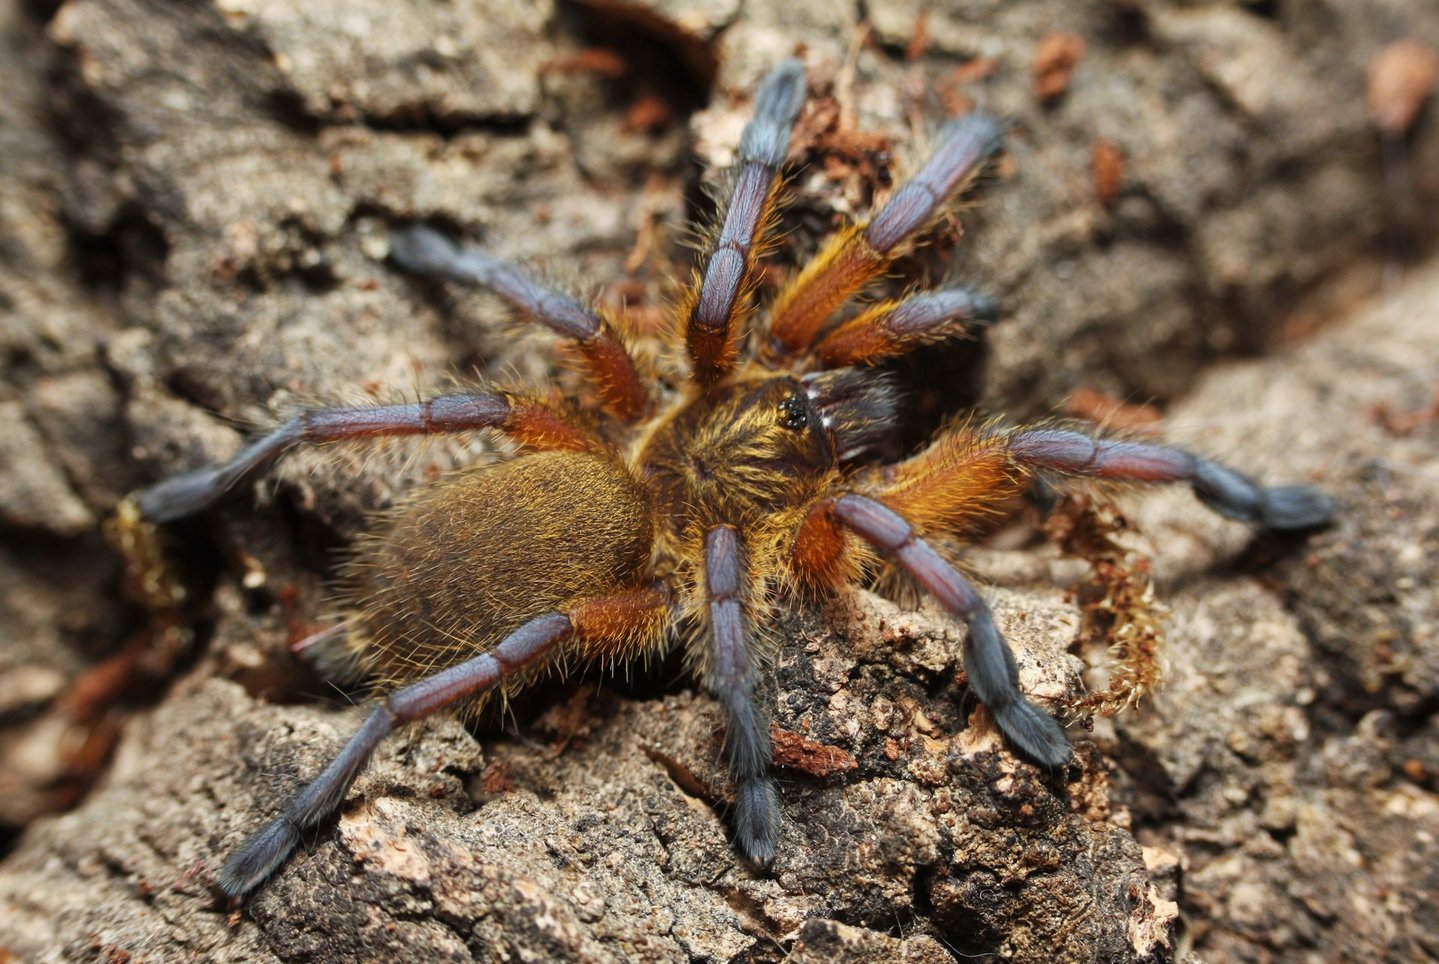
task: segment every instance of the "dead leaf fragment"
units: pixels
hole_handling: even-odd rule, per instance
[[[1390,137],[1401,137],[1409,128],[1439,79],[1439,55],[1413,40],[1400,40],[1388,45],[1375,58],[1370,67],[1367,89],[1367,100],[1370,117],[1383,134]]]
[[[773,758],[776,766],[800,771],[816,777],[824,777],[855,769],[858,763],[852,754],[840,747],[827,745],[771,724],[771,735],[774,749]]]
[[[588,73],[611,79],[623,78],[628,72],[628,65],[617,51],[603,47],[589,47],[569,56],[553,58],[542,66],[543,72],[566,73]]]
[[[1054,32],[1042,38],[1036,50],[1032,64],[1033,89],[1037,98],[1045,103],[1051,101],[1062,95],[1067,89],[1073,72],[1085,53],[1086,45],[1082,37],[1074,33]]]
[[[1110,141],[1099,139],[1092,144],[1092,179],[1096,198],[1104,207],[1109,207],[1117,200],[1122,185],[1125,169],[1125,157],[1120,148]]]
[[[955,67],[940,76],[934,85],[934,89],[949,116],[960,116],[972,112],[976,106],[975,98],[963,88],[991,76],[997,67],[997,61],[991,57],[978,57]]]
[[[929,18],[930,14],[929,10],[922,10],[916,19],[912,34],[906,47],[905,56],[906,60],[912,62],[921,58],[930,45]]]
[[[1424,406],[1416,410],[1401,412],[1397,411],[1386,402],[1378,402],[1371,406],[1369,411],[1372,419],[1387,433],[1394,436],[1408,435],[1420,428],[1439,420],[1439,390],[1436,390],[1431,400]]]

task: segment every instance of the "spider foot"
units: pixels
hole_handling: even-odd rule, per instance
[[[1269,487],[1262,492],[1261,505],[1263,525],[1268,529],[1281,531],[1310,529],[1325,525],[1332,522],[1337,505],[1332,497],[1317,487],[1302,485]]]
[[[773,780],[766,778],[748,780],[739,786],[734,807],[734,824],[736,841],[740,849],[749,860],[761,868],[768,867],[773,860],[777,849],[780,821],[779,799]]]
[[[148,520],[158,523],[172,522],[200,512],[215,502],[220,494],[228,490],[230,483],[222,468],[208,467],[173,476],[142,490],[137,498],[141,513]]]
[[[1196,495],[1214,511],[1227,517],[1272,530],[1301,530],[1324,525],[1332,519],[1335,507],[1332,497],[1315,487],[1300,485],[1263,488],[1246,476],[1230,468],[1205,459],[1195,459],[1191,484]]]
[[[1057,768],[1067,763],[1071,757],[1071,747],[1062,729],[1054,718],[1022,697],[999,706],[989,706],[990,710],[1003,733],[1014,746],[1033,761],[1051,769]]]
[[[300,828],[286,815],[282,815],[248,838],[240,849],[227,860],[221,871],[218,883],[221,890],[232,898],[242,897],[256,888],[274,872],[294,850],[300,839]]]

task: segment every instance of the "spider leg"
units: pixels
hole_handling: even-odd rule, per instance
[[[460,432],[484,428],[498,429],[533,449],[601,450],[604,446],[599,438],[561,412],[529,399],[505,391],[444,395],[420,403],[311,410],[300,414],[247,446],[225,463],[172,476],[134,495],[141,514],[152,523],[170,522],[204,510],[237,485],[273,467],[286,454],[299,446],[368,438]]]
[[[805,77],[802,63],[792,58],[775,67],[763,81],[756,95],[754,115],[742,133],[734,178],[721,227],[703,261],[705,267],[690,286],[681,307],[694,379],[709,385],[735,368],[738,352],[736,342],[742,334],[738,320],[747,305],[754,286],[754,264],[771,226],[773,203],[778,190],[778,172],[786,156],[794,123],[805,98]]]
[[[773,757],[767,720],[754,699],[755,678],[750,649],[746,641],[746,622],[743,606],[747,578],[740,537],[735,527],[724,525],[708,530],[704,545],[705,591],[711,635],[711,650],[707,655],[705,681],[722,706],[726,717],[725,756],[736,791],[734,822],[737,845],[750,860],[761,866],[768,865],[774,856],[778,840],[780,817],[778,793],[769,772]]]
[[[770,311],[770,348],[784,355],[808,351],[826,322],[840,306],[884,272],[933,221],[947,199],[958,191],[984,164],[1000,145],[1001,129],[998,121],[986,115],[972,114],[945,124],[933,154],[915,176],[898,189],[871,222],[852,225],[834,237],[802,272],[778,295]]]
[[[1049,472],[1119,481],[1187,481],[1202,501],[1222,515],[1274,530],[1306,529],[1329,522],[1335,506],[1329,496],[1313,486],[1263,487],[1232,469],[1181,450],[1156,444],[1098,439],[1063,429],[1027,429],[993,433],[962,426],[944,433],[923,452],[889,469],[872,497],[855,493],[827,497],[813,505],[794,533],[791,564],[801,582],[829,588],[853,581],[864,562],[845,542],[843,526],[900,566],[919,584],[969,625],[964,662],[976,694],[988,706],[1005,735],[1030,757],[1052,767],[1068,759],[1068,747],[1057,724],[1021,696],[1013,657],[995,626],[987,606],[959,572],[928,545],[915,528],[949,532],[962,529],[1005,505],[1040,473]]]
[[[859,364],[868,364],[906,353],[918,346],[965,335],[974,327],[990,323],[998,316],[997,304],[981,293],[962,286],[917,293],[906,298],[877,303],[825,334],[813,349],[823,367],[829,369]]]
[[[322,773],[293,799],[283,813],[250,837],[229,857],[219,875],[220,890],[237,898],[256,888],[288,858],[299,842],[303,832],[316,826],[335,810],[380,743],[392,731],[500,685],[512,675],[543,660],[566,641],[603,646],[632,642],[636,636],[657,637],[669,611],[669,593],[647,586],[614,596],[581,601],[564,612],[545,613],[515,629],[492,649],[392,693],[379,704]]]
[[[1009,447],[1009,436],[1001,431],[988,431],[974,424],[958,424],[940,433],[925,449],[889,468],[883,484],[866,491],[925,532],[964,532],[1010,509],[1016,499],[1028,489],[1033,474],[1022,464],[1017,464]]]
[[[391,230],[391,257],[402,268],[411,273],[489,289],[561,337],[575,343],[602,398],[606,410],[625,421],[635,421],[647,411],[650,399],[637,371],[632,356],[616,332],[612,320],[599,310],[588,308],[570,296],[545,287],[515,265],[491,255],[474,245],[456,243],[440,232],[422,225],[412,225]]]
[[[1113,481],[1148,482],[1188,482],[1200,500],[1219,514],[1270,530],[1301,530],[1328,523],[1334,511],[1333,500],[1319,488],[1303,485],[1264,487],[1229,467],[1176,448],[1151,443],[1102,439],[1066,429],[1044,428],[991,431],[962,425],[942,433],[922,452],[889,468],[884,484],[872,494],[924,531],[960,531],[1001,510],[1032,483],[1067,475]]]
[[[850,493],[823,500],[814,506],[800,528],[800,537],[813,551],[817,543],[828,542],[833,553],[843,553],[843,538],[835,523],[849,529],[905,570],[918,584],[967,625],[968,631],[964,647],[964,663],[971,688],[992,714],[1004,735],[1028,757],[1048,767],[1058,767],[1069,760],[1071,751],[1062,729],[1052,717],[1028,701],[1020,690],[1017,665],[1007,643],[996,626],[989,607],[966,579],[919,535],[907,519],[884,504],[866,496]]]
[[[1027,471],[1044,470],[1102,479],[1163,482],[1180,481],[1189,483],[1197,497],[1217,514],[1270,530],[1303,530],[1326,524],[1332,519],[1335,507],[1332,497],[1315,487],[1304,485],[1264,487],[1233,469],[1179,449],[1149,443],[1096,439],[1080,433],[1061,429],[1033,429],[1011,432],[1006,443],[1012,460]]]

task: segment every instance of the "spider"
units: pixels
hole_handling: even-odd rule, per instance
[[[234,898],[257,889],[338,805],[380,742],[396,728],[446,708],[476,708],[572,664],[634,660],[678,645],[723,711],[723,755],[734,786],[732,825],[737,850],[761,868],[775,856],[781,820],[766,712],[756,699],[757,680],[772,669],[779,642],[761,630],[774,606],[787,597],[837,592],[888,565],[934,597],[968,629],[962,652],[970,686],[1015,751],[1049,769],[1065,764],[1071,751],[1061,726],[1021,692],[1014,658],[981,594],[930,541],[936,535],[961,534],[1038,485],[1074,478],[1137,482],[1187,482],[1209,509],[1271,531],[1323,525],[1334,511],[1330,498],[1312,486],[1263,487],[1215,461],[1159,444],[1106,439],[1053,425],[1006,429],[963,421],[944,428],[918,453],[883,465],[882,453],[901,422],[897,392],[874,364],[962,334],[994,313],[987,299],[962,287],[920,291],[846,310],[922,238],[1001,145],[1001,123],[977,112],[944,125],[931,156],[872,218],[841,229],[765,308],[758,306],[758,257],[777,242],[775,211],[791,133],[807,93],[803,67],[791,59],[774,68],[759,85],[715,231],[676,307],[672,349],[688,358],[688,381],[670,397],[641,375],[618,318],[542,286],[519,268],[424,225],[406,225],[391,232],[392,259],[409,273],[488,288],[575,347],[602,411],[582,413],[515,390],[444,394],[419,403],[308,410],[248,445],[228,462],[171,477],[137,493],[130,504],[148,524],[163,524],[200,512],[298,447],[382,437],[492,430],[520,444],[518,457],[464,469],[401,499],[361,541],[341,575],[340,600],[347,615],[322,646],[329,657],[375,679],[380,700],[330,765],[223,864],[218,887]]]

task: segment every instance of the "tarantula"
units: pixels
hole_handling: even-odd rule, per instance
[[[662,399],[640,374],[618,318],[538,284],[518,268],[419,224],[392,231],[392,258],[407,272],[486,287],[575,346],[603,410],[586,416],[511,390],[447,394],[420,403],[309,410],[257,440],[228,462],[170,478],[138,493],[130,504],[151,524],[198,513],[299,446],[390,436],[493,430],[519,443],[524,455],[462,470],[401,500],[362,541],[342,575],[340,596],[348,615],[325,647],[376,681],[382,699],[327,768],[223,865],[218,885],[232,897],[251,892],[279,867],[309,829],[332,813],[387,733],[431,713],[509,694],[568,664],[631,660],[678,644],[724,712],[724,756],[734,784],[733,827],[737,848],[758,866],[773,859],[781,824],[766,711],[755,700],[757,678],[771,670],[776,641],[758,629],[775,600],[795,594],[835,592],[887,563],[929,593],[968,628],[962,652],[970,686],[1014,748],[1045,768],[1065,764],[1071,751],[1061,726],[1020,692],[1016,663],[983,598],[927,537],[965,531],[1039,482],[1064,478],[1189,483],[1202,502],[1223,515],[1272,530],[1304,529],[1329,520],[1332,501],[1312,486],[1262,487],[1236,471],[1173,447],[1098,438],[1055,426],[1004,430],[959,422],[940,431],[922,451],[894,463],[876,464],[901,415],[895,391],[873,364],[961,334],[993,311],[987,300],[962,287],[923,291],[841,312],[915,245],[1001,144],[1001,124],[977,113],[947,123],[929,159],[871,219],[841,229],[762,311],[757,305],[757,258],[776,241],[775,212],[791,132],[807,93],[802,65],[790,59],[762,80],[741,143],[717,230],[676,308],[675,349],[682,334],[689,374],[684,390]]]

